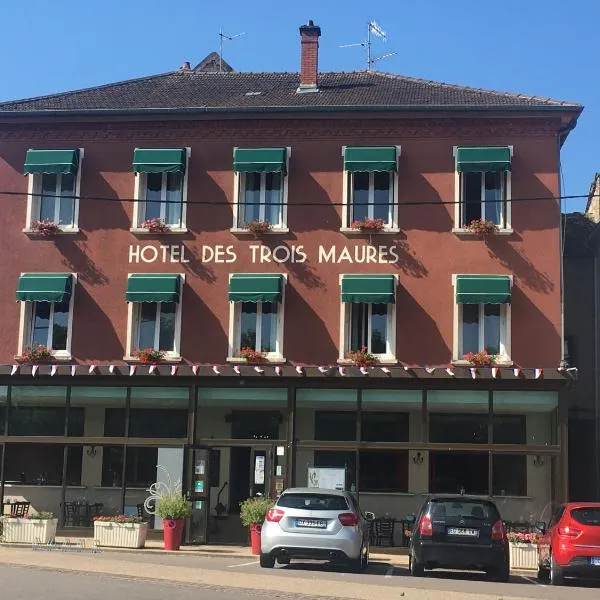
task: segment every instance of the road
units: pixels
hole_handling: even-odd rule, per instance
[[[329,600],[340,598],[391,600],[460,600],[536,599],[543,600],[598,600],[600,587],[598,583],[577,584],[570,582],[564,587],[541,586],[533,577],[513,576],[510,583],[505,584],[486,581],[484,575],[437,571],[422,578],[410,577],[405,567],[394,567],[385,562],[373,562],[366,573],[347,573],[342,568],[318,563],[295,563],[270,570],[260,568],[257,561],[249,558],[167,554],[121,553],[107,551],[94,555],[73,554],[54,552],[34,552],[25,549],[6,551],[0,548],[0,582],[2,591],[10,590],[9,599],[71,600],[104,600],[157,599],[172,598],[176,600],[198,599],[200,593],[203,600],[252,600],[271,598],[287,600]]]

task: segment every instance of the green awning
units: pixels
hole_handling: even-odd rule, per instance
[[[488,172],[511,171],[511,153],[509,147],[458,147],[456,153],[456,170],[459,172]]]
[[[230,279],[229,286],[229,301],[238,302],[280,302],[282,297],[283,281],[283,275],[279,274],[233,274]]]
[[[180,296],[180,276],[177,274],[131,274],[128,279],[126,294],[126,302],[179,302]]]
[[[511,281],[509,276],[503,275],[458,275],[456,282],[456,302],[460,304],[506,304],[511,302]]]
[[[162,172],[180,173],[185,170],[186,151],[184,148],[164,149],[153,148],[149,149],[136,148],[134,151],[133,168],[133,172],[144,173],[164,173]]]
[[[397,171],[397,149],[394,145],[390,147],[346,147],[344,151],[344,170],[352,172],[391,171]]]
[[[390,304],[395,303],[395,279],[394,275],[344,275],[342,279],[342,302],[351,303]]]
[[[233,159],[233,170],[237,172],[286,172],[286,148],[234,148]]]
[[[16,301],[45,302],[56,302],[60,303],[69,301],[71,296],[73,279],[71,274],[67,273],[24,273],[19,279],[16,295]]]
[[[24,173],[73,174],[77,173],[79,162],[79,149],[45,150],[28,149],[24,165]]]

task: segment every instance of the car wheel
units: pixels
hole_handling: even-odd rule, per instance
[[[544,582],[548,581],[550,577],[550,573],[549,569],[541,565],[538,565],[537,578],[540,581],[544,581]]]
[[[414,555],[410,555],[409,560],[409,570],[411,575],[415,577],[420,577],[424,576],[424,563],[418,562]]]
[[[259,558],[260,566],[263,568],[273,568],[275,564],[275,558],[273,555],[269,554],[263,554],[261,553]]]
[[[564,584],[564,579],[563,570],[554,559],[554,558],[551,554],[550,561],[550,584],[554,586],[558,586]]]
[[[489,574],[493,580],[500,582],[509,582],[510,576],[510,569],[508,565],[506,565],[500,568],[492,570]]]
[[[277,557],[277,563],[281,565],[289,565],[290,563],[290,558],[288,557],[281,556]]]

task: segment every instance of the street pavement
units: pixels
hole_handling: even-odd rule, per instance
[[[584,584],[569,582],[564,588],[541,585],[530,575],[512,575],[510,583],[487,582],[484,575],[436,571],[423,578],[410,577],[405,566],[382,560],[374,560],[366,573],[347,573],[343,568],[321,563],[297,562],[270,570],[261,569],[256,558],[233,556],[200,556],[189,553],[169,554],[135,552],[127,553],[104,550],[97,554],[86,552],[35,551],[31,549],[1,546],[0,551],[0,581],[2,596],[13,600],[28,599],[67,600],[71,598],[125,600],[140,598],[147,600],[170,597],[176,600],[186,600],[201,593],[203,600],[251,600],[271,598],[286,600],[329,600],[340,598],[359,600],[399,600],[518,600],[529,599],[552,600],[598,600],[600,587],[598,583]]]

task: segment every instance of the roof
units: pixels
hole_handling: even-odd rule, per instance
[[[600,231],[600,225],[594,222],[590,216],[583,213],[576,212],[563,214],[564,240],[564,254],[566,258],[572,258],[593,257],[596,253],[597,243],[597,238]]]
[[[233,68],[223,59],[220,56],[217,52],[212,52],[203,59],[199,64],[194,67],[194,71],[199,72],[208,72],[212,73],[225,72],[232,72]]]
[[[291,493],[304,494],[324,494],[340,496],[344,496],[349,492],[345,491],[332,489],[320,488],[299,487],[297,488],[289,488],[285,489],[283,493],[287,494]]]
[[[350,110],[459,110],[471,109],[492,110],[551,110],[570,111],[578,114],[583,109],[579,104],[526,95],[492,91],[442,83],[376,71],[320,73],[318,92],[298,93],[299,73],[206,72],[214,62],[215,57],[209,55],[195,70],[178,71],[80,90],[28,99],[0,103],[0,115],[84,113],[176,112],[278,112],[305,110],[322,111],[345,109]]]

